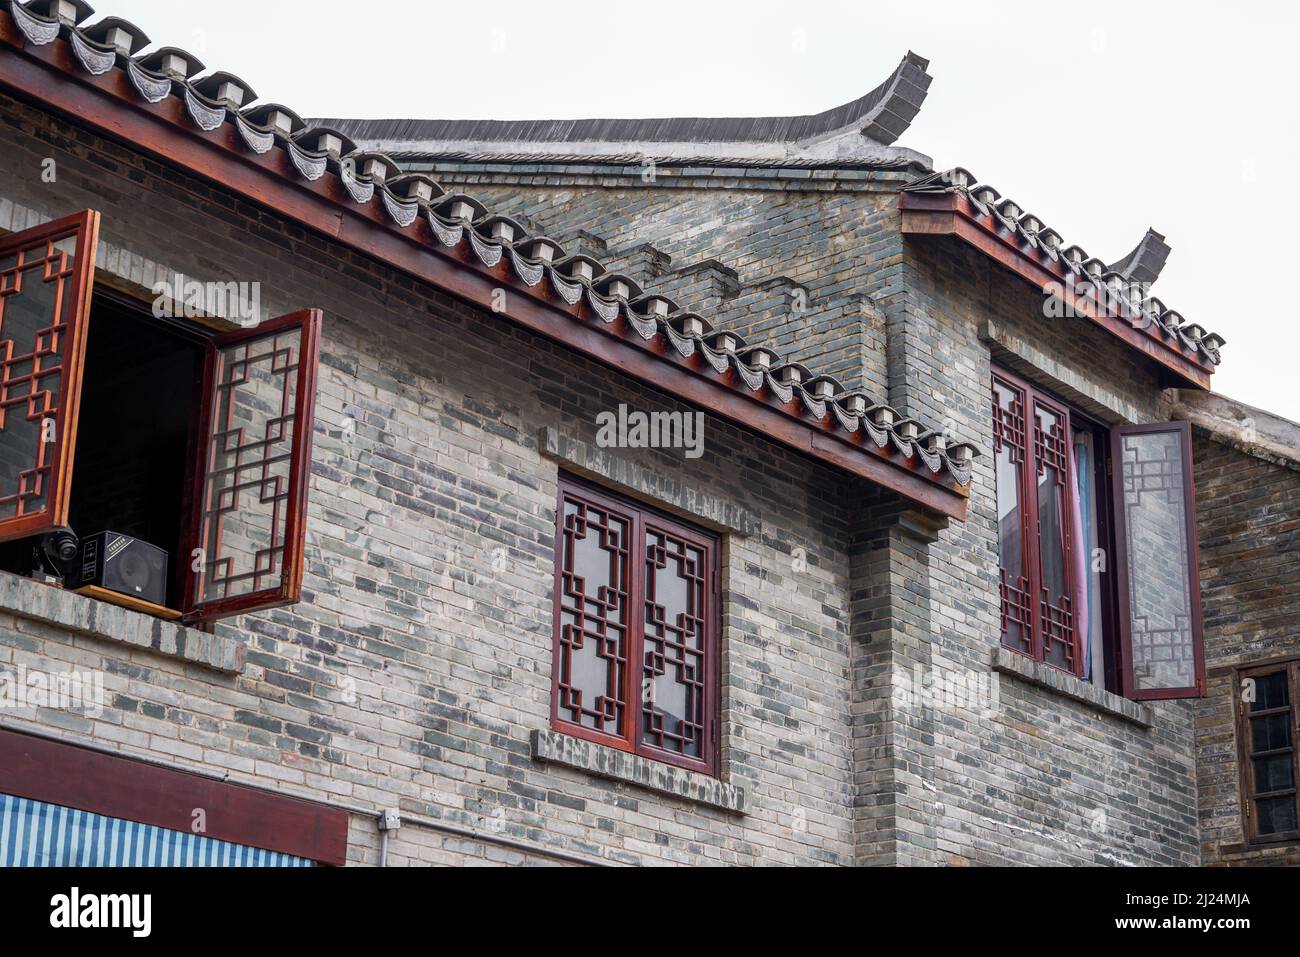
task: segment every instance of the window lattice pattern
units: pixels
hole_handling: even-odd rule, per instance
[[[1075,569],[1073,565],[1070,484],[1069,415],[1024,382],[1002,373],[993,378],[993,428],[997,514],[1001,642],[1008,648],[1076,674],[1080,672],[1073,599]]]
[[[994,382],[993,429],[997,487],[999,530],[999,586],[1002,641],[1009,647],[1028,652],[1032,651],[1033,635],[1032,592],[1025,555],[1023,529],[1025,506],[1023,499],[1023,473],[1026,433],[1024,396],[1004,383]]]
[[[1064,594],[1056,604],[1051,599],[1051,594],[1047,588],[1043,586],[1040,607],[1045,659],[1050,660],[1059,656],[1067,669],[1073,671],[1076,665],[1073,615],[1070,609],[1071,598]]]
[[[1127,552],[1133,678],[1137,689],[1190,687],[1196,685],[1197,673],[1191,599],[1187,568],[1189,548],[1184,518],[1185,498],[1181,436],[1175,432],[1149,432],[1123,436],[1120,463]]]
[[[1025,419],[1023,398],[1017,394],[1012,392],[1009,402],[1003,404],[996,393],[993,408],[993,436],[995,453],[1006,447],[1010,450],[1012,462],[1023,462],[1025,448]]]
[[[562,719],[602,732],[620,734],[626,709],[625,682],[628,661],[629,549],[631,530],[629,519],[583,501],[567,500],[563,508],[563,530],[557,708]]]
[[[718,757],[717,727],[719,683],[718,538],[621,496],[563,477],[559,483],[552,725],[565,734],[660,762],[715,775]]]
[[[0,437],[0,519],[40,513],[48,504],[54,444],[52,431],[61,401],[72,282],[75,272],[75,236],[59,240],[39,240],[30,246],[0,256]]]
[[[1032,612],[1032,601],[1028,586],[1028,582],[1023,575],[1017,576],[1015,586],[1008,581],[1006,569],[1000,567],[1001,629],[1004,636],[1015,634],[1027,649],[1031,644]],[[1017,626],[1013,632],[1012,625]]]
[[[702,756],[705,716],[704,709],[707,669],[704,614],[707,570],[703,551],[667,533],[647,527],[646,548],[645,627],[643,653],[642,741],[659,748],[694,757]]]
[[[198,601],[207,602],[251,594],[278,586],[282,575],[293,450],[301,333],[297,329],[241,342],[220,350],[211,398],[213,404],[212,431],[208,438],[202,499],[201,538],[205,556]]]
[[[1052,413],[1044,413],[1043,409],[1036,410],[1034,429],[1034,448],[1038,474],[1043,475],[1049,469],[1054,470],[1054,478],[1058,486],[1064,486],[1067,472],[1067,452],[1063,417]]]
[[[1066,490],[1066,479],[1068,474],[1067,419],[1065,413],[1034,399],[1034,465],[1037,487],[1037,521],[1040,568],[1039,610],[1042,659],[1074,673],[1077,669],[1072,598],[1073,594],[1072,553],[1073,537]]]

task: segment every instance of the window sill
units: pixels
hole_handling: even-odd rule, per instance
[[[993,670],[1033,685],[1044,688],[1083,704],[1099,712],[1148,729],[1154,725],[1155,711],[1150,705],[1128,700],[1066,673],[1000,646],[995,649],[992,664]]]
[[[0,573],[0,611],[78,634],[155,652],[228,674],[243,673],[245,660],[245,645],[233,639],[212,634],[9,573]]]
[[[535,760],[581,770],[594,775],[716,808],[734,814],[743,815],[748,813],[748,802],[745,789],[699,773],[675,767],[632,754],[581,740],[553,730],[534,730],[531,737],[532,755]]]

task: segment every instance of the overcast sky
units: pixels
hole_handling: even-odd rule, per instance
[[[1300,3],[1290,0],[1225,3],[1169,2],[983,3],[978,0],[738,2],[563,3],[556,0],[430,3],[405,0],[368,2],[96,0],[97,12],[128,18],[158,43],[185,47],[211,67],[237,73],[265,98],[283,102],[304,116],[491,118],[786,115],[816,112],[852,100],[881,82],[909,48],[929,59],[933,84],[920,116],[898,142],[932,156],[940,168],[962,164],[1097,257],[1113,262],[1131,249],[1149,225],[1165,234],[1174,252],[1153,292],[1168,306],[1228,340],[1213,387],[1224,394],[1300,421],[1300,314],[1284,288],[1300,266],[1293,232],[1300,227],[1300,121],[1294,97],[1300,89]]]

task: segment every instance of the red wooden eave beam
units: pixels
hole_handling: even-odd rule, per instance
[[[1024,248],[1010,232],[998,228],[989,216],[987,225],[977,217],[967,198],[959,193],[930,194],[905,192],[900,195],[899,207],[902,212],[902,233],[911,235],[952,236],[972,246],[993,260],[1045,292],[1062,293],[1073,310],[1152,359],[1173,375],[1180,386],[1209,390],[1212,368],[1191,359],[1182,351],[1163,339],[1150,335],[1123,316],[1107,315],[1097,300],[1072,292],[1067,280],[1068,270],[1042,255]]]

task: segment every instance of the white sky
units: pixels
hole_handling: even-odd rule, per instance
[[[917,0],[758,2],[659,1],[634,3],[491,0],[484,2],[241,0],[94,0],[98,13],[126,17],[161,44],[180,46],[305,116],[524,118],[783,115],[816,112],[849,101],[880,83],[909,48],[929,59],[933,84],[921,114],[899,142],[932,156],[938,166],[964,165],[1093,255],[1115,262],[1152,226],[1165,234],[1174,251],[1153,293],[1188,319],[1225,336],[1224,361],[1213,378],[1215,391],[1300,421],[1300,316],[1284,289],[1300,262],[1293,231],[1300,228],[1300,126],[1294,98],[1300,87],[1300,4],[1290,0],[1219,3],[1092,0],[1086,3]]]

